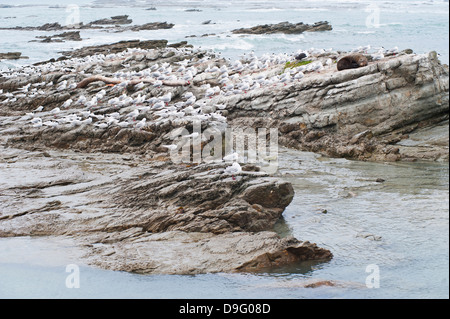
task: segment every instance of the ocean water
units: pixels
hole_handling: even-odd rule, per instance
[[[71,244],[36,238],[0,238],[0,298],[280,298],[449,298],[449,171],[448,163],[364,163],[338,159],[323,158],[317,155],[289,150],[281,150],[279,176],[291,182],[296,192],[295,198],[276,227],[281,236],[292,235],[301,240],[308,240],[332,251],[335,257],[327,263],[308,263],[259,274],[210,274],[191,276],[148,276],[95,269],[82,264]],[[373,47],[412,49],[419,54],[437,50],[443,63],[449,63],[449,3],[445,1],[416,1],[402,0],[380,1],[221,1],[84,1],[45,0],[37,6],[29,0],[0,1],[0,27],[35,26],[55,22],[64,24],[73,12],[66,9],[78,6],[80,20],[86,23],[97,19],[126,14],[137,24],[159,21],[174,22],[175,28],[168,30],[115,33],[96,30],[81,30],[82,42],[50,43],[29,43],[38,35],[51,35],[57,32],[36,32],[0,30],[0,52],[21,51],[29,60],[0,61],[0,70],[59,57],[59,52],[91,45],[135,39],[166,39],[172,43],[186,40],[195,46],[210,49],[232,59],[253,50],[258,54],[281,52],[291,53],[301,49],[318,48],[346,50],[369,44]],[[290,35],[273,35],[243,36],[230,34],[233,29],[283,21],[311,23],[328,20],[333,27],[333,31]],[[66,288],[67,264],[77,264],[80,268],[80,289]],[[342,287],[301,288],[304,280],[335,280],[343,283]],[[366,281],[374,269],[379,269],[379,288],[367,288]],[[377,178],[384,178],[386,183],[374,183]],[[185,12],[196,8],[200,12]],[[154,11],[144,9],[156,6]],[[211,24],[203,25],[209,19]]]

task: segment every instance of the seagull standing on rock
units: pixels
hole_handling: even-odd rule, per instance
[[[67,80],[64,80],[64,82],[63,80],[57,88],[57,91],[62,91],[66,89],[67,87]]]
[[[87,100],[85,96],[83,95],[81,95],[77,101],[76,103],[79,104],[83,104],[83,105],[85,104]]]
[[[143,118],[142,120],[138,122],[135,126],[135,128],[140,129],[141,129],[145,126],[146,122],[146,118]]]
[[[137,116],[139,116],[139,110],[136,109],[134,110],[127,115],[128,118],[131,118],[136,119]]]
[[[73,101],[72,99],[68,99],[62,106],[62,108],[67,108],[71,105]]]
[[[172,95],[172,93],[170,92],[160,98],[160,100],[166,104],[167,106],[170,101],[171,101]]]
[[[193,80],[193,75],[191,71],[189,69],[185,74],[183,78],[184,80],[188,82],[189,85],[191,83],[189,82]]]
[[[224,173],[229,174],[237,174],[242,172],[242,169],[239,163],[235,162],[230,166],[228,167],[224,170]]]

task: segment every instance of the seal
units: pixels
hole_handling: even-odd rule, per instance
[[[366,66],[368,65],[368,61],[366,57],[360,54],[355,54],[351,55],[345,56],[344,57],[340,59],[337,63],[337,67],[338,71],[349,69],[357,68]]]
[[[308,56],[304,53],[301,53],[295,56],[296,61],[297,60],[300,61],[307,57]]]

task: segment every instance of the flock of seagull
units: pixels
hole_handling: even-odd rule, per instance
[[[167,62],[160,63],[156,62],[149,67],[140,71],[130,71],[130,60],[137,55],[145,55],[150,51],[141,49],[132,49],[116,54],[98,54],[81,58],[75,58],[33,66],[28,66],[2,72],[0,76],[9,79],[43,75],[53,72],[64,72],[68,74],[82,74],[86,76],[104,73],[102,67],[109,61],[122,60],[123,69],[111,75],[120,83],[109,85],[92,95],[76,95],[79,91],[73,76],[56,83],[51,82],[29,83],[14,92],[4,92],[0,89],[0,105],[9,105],[23,98],[31,99],[41,95],[47,95],[51,92],[75,92],[76,97],[71,97],[59,106],[47,111],[42,105],[18,119],[36,128],[49,127],[93,125],[98,129],[107,129],[113,126],[124,128],[145,129],[151,120],[155,125],[171,122],[175,128],[183,123],[195,120],[226,124],[225,112],[228,106],[224,103],[220,104],[214,97],[224,97],[247,93],[257,89],[287,85],[292,82],[301,80],[306,73],[319,72],[333,64],[331,58],[321,59],[314,58],[325,53],[333,53],[332,49],[325,50],[321,49],[298,50],[297,54],[303,53],[306,58],[311,58],[311,63],[292,68],[287,68],[280,74],[269,71],[295,61],[295,55],[283,54],[268,54],[258,57],[253,52],[243,55],[241,60],[229,61],[222,65],[209,54],[200,59],[193,58],[196,49],[179,48],[173,50],[180,55],[185,55],[189,58],[171,64]],[[183,96],[177,96],[174,102],[173,92],[165,87],[165,82],[182,81],[186,84]],[[200,90],[191,86],[198,75],[216,80],[216,85],[206,84],[200,86]],[[372,55],[374,59],[381,59],[387,54],[399,49],[387,50],[382,48]],[[353,52],[368,52],[370,46],[356,48]],[[135,84],[130,96],[127,89],[132,80]],[[139,79],[151,79],[151,81],[139,81]]]

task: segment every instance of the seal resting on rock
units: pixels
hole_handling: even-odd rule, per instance
[[[357,68],[361,67],[366,66],[368,65],[368,61],[366,57],[360,54],[354,54],[352,55],[344,56],[344,57],[340,59],[337,63],[337,67],[338,71],[349,69]]]
[[[296,61],[297,60],[300,61],[307,57],[308,56],[304,53],[301,53],[295,56]]]

